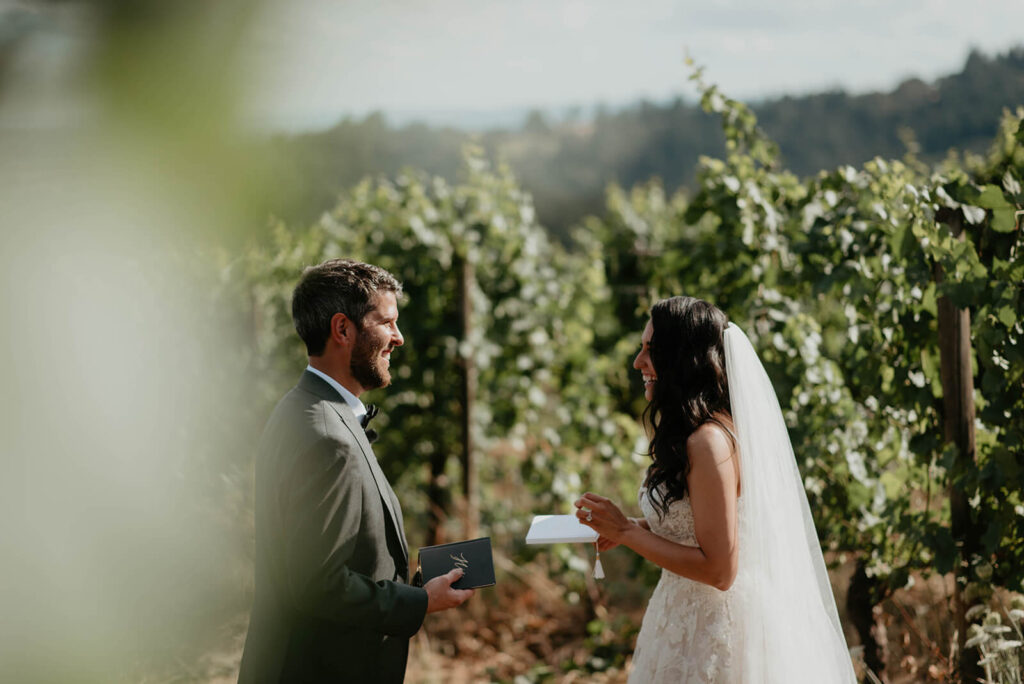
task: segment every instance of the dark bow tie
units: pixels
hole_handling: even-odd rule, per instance
[[[366,428],[371,420],[377,415],[379,410],[378,407],[372,404],[365,405],[365,412],[361,418],[361,426]]]
[[[361,417],[360,421],[368,440],[372,444],[377,440],[378,436],[376,431],[368,427],[369,423],[377,414],[379,410],[375,405],[371,404],[366,406],[366,413]]]

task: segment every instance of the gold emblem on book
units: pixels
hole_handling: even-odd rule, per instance
[[[454,561],[455,567],[460,568],[464,570],[468,569],[469,565],[469,561],[465,559],[464,554],[460,554],[457,556],[450,554],[450,558]]]

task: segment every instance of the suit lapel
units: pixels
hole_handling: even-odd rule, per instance
[[[362,453],[383,503],[390,516],[397,532],[407,566],[409,553],[406,541],[399,502],[379,465],[363,429],[351,408],[338,394],[339,393],[321,378],[307,371],[303,373],[298,385],[319,396],[329,403],[348,429]]]
[[[313,393],[327,401],[352,435],[369,468],[384,507],[391,517],[391,521],[398,534],[398,539],[407,567],[409,564],[409,546],[406,542],[406,530],[401,520],[401,508],[392,488],[379,464],[365,432],[349,406],[333,387],[320,378],[306,371],[299,380],[299,387]]]
[[[381,499],[389,513],[396,528],[406,561],[408,561],[408,550],[398,500],[386,478],[360,424],[349,406],[343,402],[332,402],[333,407],[353,435],[363,454],[380,495]]]

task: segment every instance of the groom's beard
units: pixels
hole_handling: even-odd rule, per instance
[[[390,372],[380,353],[387,347],[387,341],[377,343],[366,334],[360,333],[351,358],[350,367],[351,374],[364,389],[369,390],[387,386],[391,381]]]

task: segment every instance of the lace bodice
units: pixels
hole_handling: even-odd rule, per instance
[[[737,657],[739,645],[734,642],[737,633],[734,622],[734,593],[732,589],[724,592],[708,585],[685,578],[663,569],[662,574],[648,605],[636,646],[629,681],[635,684],[703,683],[727,684],[740,681]],[[652,532],[680,544],[697,547],[697,542],[692,507],[688,496],[672,502],[665,518],[660,517],[645,488],[640,488],[639,503]]]
[[[647,522],[654,533],[681,544],[695,547],[699,546],[696,535],[692,508],[688,496],[682,499],[674,501],[670,504],[669,513],[662,519],[650,498],[646,487],[641,487],[638,496],[639,504]]]

